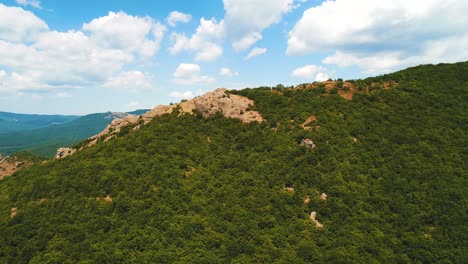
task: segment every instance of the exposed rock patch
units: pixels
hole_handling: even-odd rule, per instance
[[[301,145],[302,145],[308,148],[312,148],[312,149],[316,147],[316,146],[312,140],[310,139],[304,139],[301,141]]]
[[[295,191],[296,190],[292,187],[285,187],[285,191],[289,192],[290,193],[294,193]]]
[[[10,213],[10,218],[14,218],[17,214],[17,207],[13,207],[15,208],[11,208]]]
[[[30,161],[20,160],[19,160],[15,157],[2,157],[0,160],[0,180],[6,177],[23,168],[29,167],[34,163]]]
[[[323,224],[321,224],[316,218],[317,214],[314,210],[312,213],[311,211],[310,219],[314,222],[316,227],[319,228],[323,228]]]
[[[304,204],[309,204],[311,200],[310,197],[311,196],[306,196],[304,200]]]
[[[315,115],[311,115],[311,116],[307,118],[305,122],[301,125],[304,130],[310,130],[313,128],[311,127],[310,125],[309,127],[310,123],[315,122],[317,121],[317,117]]]
[[[75,153],[76,151],[76,149],[70,148],[59,148],[56,153],[55,158],[56,159],[62,159]]]
[[[96,201],[111,202],[113,201],[112,197],[109,195],[105,196],[107,197],[96,197]]]
[[[322,193],[320,196],[320,200],[325,201],[327,200],[328,195],[326,193]]]

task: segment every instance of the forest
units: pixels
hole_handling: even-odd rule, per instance
[[[251,88],[230,92],[248,97],[255,101],[254,109],[263,115],[265,122],[247,124],[218,114],[211,117],[173,113],[160,116],[138,130],[123,129],[117,138],[88,147],[65,159],[39,162],[0,181],[0,263],[466,263],[468,227],[467,206],[467,143],[468,61],[454,64],[422,65],[393,73],[360,80],[346,80],[358,89],[350,101],[340,96],[342,85],[329,90],[316,83],[287,88],[283,86]],[[321,227],[309,218],[313,211]],[[307,139],[313,141],[313,146],[303,144]]]

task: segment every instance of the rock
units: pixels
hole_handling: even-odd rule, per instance
[[[316,146],[312,140],[310,139],[304,139],[301,141],[301,145],[302,145],[308,148],[315,148]]]
[[[324,200],[323,201],[327,200],[327,196],[329,196],[325,193],[322,193],[320,196],[320,200]]]
[[[311,196],[306,196],[306,198],[304,200],[304,204],[309,204],[311,200],[310,197]]]
[[[17,171],[23,168],[30,167],[33,163],[34,162],[27,160],[21,160],[14,156],[9,157],[7,156],[3,156],[0,160],[0,180],[1,180],[6,177],[11,175]]]
[[[312,128],[312,127],[308,125],[312,122],[316,122],[317,121],[317,117],[315,115],[311,115],[311,116],[307,118],[305,122],[300,126],[302,126],[304,130],[311,130]]]
[[[15,208],[11,208],[10,214],[10,218],[14,218],[16,216],[17,212],[17,207],[13,207]]]
[[[294,193],[295,191],[296,190],[292,187],[285,187],[285,189],[287,192]]]
[[[314,210],[312,213],[311,211],[310,219],[314,222],[316,227],[319,228],[323,228],[323,226],[316,218],[317,213]]]
[[[59,148],[56,153],[55,158],[56,159],[62,159],[75,153],[76,151],[76,149],[70,148]]]

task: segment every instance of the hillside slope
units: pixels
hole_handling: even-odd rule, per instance
[[[335,263],[463,263],[468,231],[466,214],[467,180],[466,166],[468,63],[464,63],[420,66],[392,74],[349,82],[357,87],[351,101],[340,96],[340,85],[328,89],[317,84],[289,89],[246,89],[235,93],[254,99],[253,109],[261,113],[264,122],[246,123],[217,114],[213,116],[182,114],[178,110],[156,117],[137,131],[129,127],[120,131],[117,138],[88,147],[67,158],[32,166],[0,181],[0,262],[11,263]],[[398,84],[390,87],[386,83]]]
[[[106,112],[87,115],[63,124],[56,124],[32,130],[21,131],[5,133],[0,133],[0,153],[8,155],[21,151],[27,151],[39,156],[48,157],[53,157],[58,147],[67,147],[77,143],[97,133],[103,129],[114,119],[120,117],[124,117],[125,113],[118,113]],[[129,114],[141,114],[148,110],[137,110]]]

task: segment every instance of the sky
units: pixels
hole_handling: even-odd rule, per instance
[[[85,114],[110,111],[129,111],[188,99],[220,87],[235,89],[282,84],[286,86],[337,78],[354,79],[380,75],[420,64],[468,61],[468,0],[337,0],[333,1],[303,0],[200,0],[196,1],[178,0],[86,0],[74,1],[52,0],[0,0],[0,111],[41,114]]]

